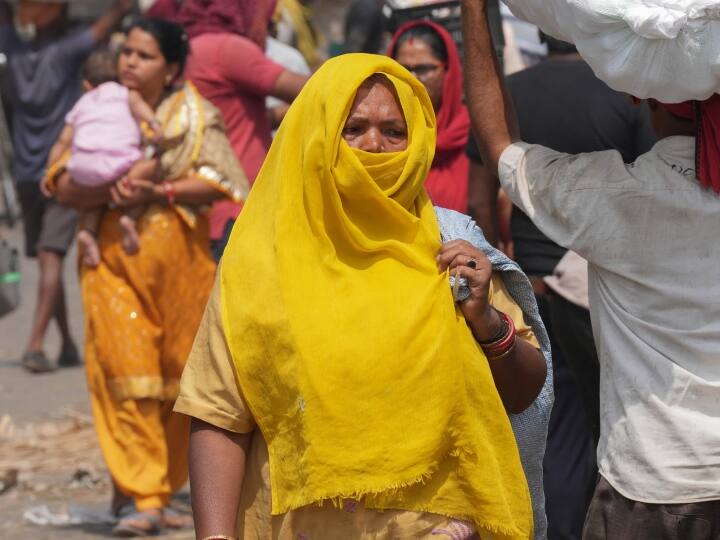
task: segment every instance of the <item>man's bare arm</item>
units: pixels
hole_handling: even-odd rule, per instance
[[[492,173],[483,164],[471,159],[469,168],[468,201],[469,213],[476,223],[482,230],[485,237],[493,246],[498,247],[499,235],[499,225],[497,204],[499,189],[499,183],[496,175]]]
[[[505,149],[511,144],[519,139],[519,131],[512,102],[504,87],[503,77],[496,57],[488,25],[486,13],[487,4],[486,0],[462,0],[463,35],[465,55],[465,77],[466,95],[473,128],[483,161],[491,172],[497,172],[499,159]]]
[[[100,43],[106,40],[110,35],[113,30],[132,9],[133,0],[116,0],[115,4],[101,17],[95,21],[91,28],[92,33],[96,43]]]

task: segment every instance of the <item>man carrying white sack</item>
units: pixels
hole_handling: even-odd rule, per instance
[[[484,162],[495,168],[507,193],[547,236],[589,260],[590,303],[601,368],[601,438],[597,454],[601,477],[585,524],[584,539],[635,540],[651,539],[710,540],[720,536],[720,251],[720,138],[720,97],[695,105],[665,106],[650,100],[653,125],[661,141],[633,164],[625,165],[616,150],[571,156],[519,141],[512,103],[505,93],[494,57],[485,14],[485,0],[462,0],[466,63],[466,89],[472,121]]]

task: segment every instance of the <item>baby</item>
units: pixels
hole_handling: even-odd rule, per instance
[[[49,172],[70,151],[70,157],[65,166],[75,182],[85,186],[100,186],[113,183],[122,178],[154,180],[158,175],[158,160],[153,158],[144,159],[143,144],[143,132],[147,143],[157,144],[162,140],[161,127],[152,109],[137,91],[129,89],[116,82],[116,56],[106,50],[98,50],[89,57],[82,71],[85,93],[66,117],[66,124],[49,157]],[[83,263],[95,268],[101,260],[96,236],[104,209],[84,211],[81,215],[77,239]],[[128,254],[136,253],[140,249],[136,223],[145,208],[136,207],[125,210],[119,221],[122,229],[122,246]]]

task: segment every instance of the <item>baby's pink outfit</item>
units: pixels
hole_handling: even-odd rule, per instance
[[[132,165],[143,156],[141,145],[142,139],[140,129],[129,107],[129,89],[115,82],[106,82],[83,95],[66,117],[66,123],[73,127],[72,154],[67,166],[68,171],[75,182],[87,186],[100,186],[117,180],[128,172]]]

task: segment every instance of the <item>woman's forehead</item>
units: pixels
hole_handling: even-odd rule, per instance
[[[397,48],[396,57],[404,56],[421,57],[428,57],[436,58],[429,44],[421,38],[412,37],[405,41]]]
[[[359,87],[350,110],[350,117],[357,114],[380,113],[385,115],[398,117],[403,120],[404,116],[402,108],[395,86],[386,76],[379,74],[375,74],[363,82]]]
[[[127,37],[125,44],[133,48],[139,48],[147,52],[159,53],[160,51],[159,44],[153,35],[140,28],[136,27],[131,29]]]

